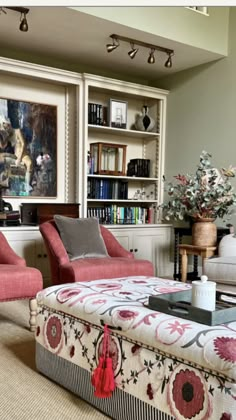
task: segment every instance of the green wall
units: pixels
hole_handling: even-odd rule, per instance
[[[183,6],[171,7],[103,7],[74,7],[73,9],[121,24],[145,32],[150,33],[168,39],[176,41],[196,47],[201,48],[227,56],[228,40],[228,27],[229,7],[209,7],[209,17],[195,12]]]
[[[166,175],[168,179],[179,173],[194,172],[202,150],[206,150],[213,155],[213,161],[217,167],[227,167],[231,164],[236,167],[236,42],[236,7],[232,7],[230,11],[229,30],[229,53],[228,57],[213,63],[199,66],[194,69],[188,70],[158,81],[158,87],[171,90],[168,98],[167,121],[166,166]],[[231,219],[236,228],[236,216]]]

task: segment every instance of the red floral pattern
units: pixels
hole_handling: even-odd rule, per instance
[[[45,333],[46,337],[45,338],[47,343],[53,351],[59,351],[62,343],[62,323],[59,317],[53,315],[48,318],[45,328]]]
[[[220,419],[221,420],[233,420],[233,416],[231,414],[227,413],[223,413]]]
[[[74,356],[75,352],[75,347],[73,344],[70,348],[70,357],[72,358]]]
[[[118,311],[118,317],[123,320],[131,320],[137,316],[138,316],[139,313],[134,311],[128,310],[122,310]]]
[[[226,337],[217,337],[214,341],[215,351],[219,356],[223,360],[232,362],[236,362],[236,338]]]
[[[204,386],[204,380],[201,376],[199,372],[189,369],[185,369],[178,367],[173,373],[170,383],[168,391],[168,397],[171,408],[172,413],[178,418],[201,420],[208,420],[210,412],[210,406],[207,395],[206,390]]]

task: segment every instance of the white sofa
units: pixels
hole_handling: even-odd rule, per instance
[[[217,288],[220,289],[225,290],[236,293],[236,236],[233,232],[232,234],[225,235],[221,240],[219,244],[218,251],[218,256],[207,259],[204,263],[204,274],[208,276],[208,279],[217,282]]]

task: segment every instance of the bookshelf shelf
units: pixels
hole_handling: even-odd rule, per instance
[[[88,124],[88,128],[89,132],[97,133],[100,134],[102,133],[106,135],[119,135],[125,137],[133,138],[135,139],[140,138],[138,139],[153,140],[154,137],[155,138],[160,136],[160,134],[155,132],[145,132],[136,130],[124,129],[115,128],[113,127],[103,126]]]
[[[158,203],[157,200],[146,200],[128,199],[87,199],[88,202],[100,202],[117,203],[125,203],[126,205],[138,203],[138,204],[142,204],[146,203],[153,204],[155,203],[156,204]]]
[[[149,183],[152,182],[154,183],[158,181],[158,178],[137,177],[125,176],[118,176],[120,177],[109,175],[108,175],[90,174],[87,174],[88,178],[97,178],[112,179],[116,179],[117,181],[117,178],[121,180],[129,180],[135,182],[140,182],[140,181]]]

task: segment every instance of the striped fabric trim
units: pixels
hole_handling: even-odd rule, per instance
[[[36,368],[43,374],[86,401],[108,416],[115,420],[134,420],[138,419],[147,420],[175,420],[174,418],[166,413],[160,411],[156,408],[117,388],[113,393],[112,397],[102,399],[94,397],[94,389],[91,383],[91,374],[84,369],[52,353],[36,342]]]

